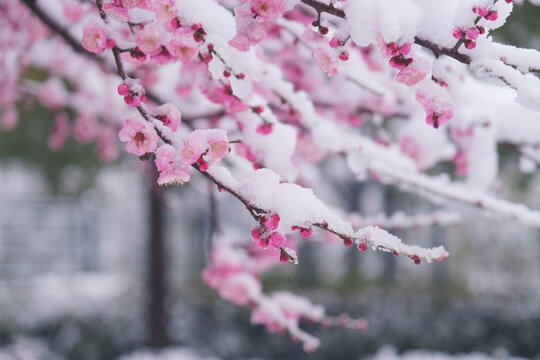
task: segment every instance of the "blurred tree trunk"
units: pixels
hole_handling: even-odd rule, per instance
[[[148,304],[148,313],[149,343],[150,347],[159,348],[163,347],[167,345],[166,314],[165,306],[166,298],[166,272],[165,241],[164,236],[165,222],[164,209],[161,190],[156,184],[157,172],[152,166],[152,180],[149,193],[150,201],[150,230],[148,236],[149,251],[148,252],[148,262],[149,272],[147,288],[149,297]]]

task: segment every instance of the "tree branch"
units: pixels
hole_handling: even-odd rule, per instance
[[[422,39],[418,37],[415,37],[415,43],[423,47],[428,49],[433,52],[436,57],[438,57],[441,55],[445,55],[453,58],[458,61],[466,64],[470,64],[470,57],[466,55],[457,52],[457,49],[452,49],[441,47],[427,40]],[[325,12],[340,18],[346,19],[346,15],[344,11],[336,8],[331,4],[330,5],[322,3],[316,0],[300,0],[305,4],[311,7],[319,13]]]
[[[471,60],[469,56],[458,52],[448,48],[441,47],[427,40],[422,39],[418,37],[415,37],[415,43],[433,52],[433,53],[437,59],[441,55],[445,55],[450,57],[462,63],[466,64],[470,64]]]
[[[344,11],[340,9],[335,8],[332,4],[325,4],[315,0],[301,0],[302,2],[303,3],[313,8],[314,9],[319,13],[325,12],[330,14],[344,19],[346,16]]]

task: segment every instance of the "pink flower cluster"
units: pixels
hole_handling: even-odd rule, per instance
[[[190,62],[196,58],[199,52],[199,48],[203,40],[204,30],[199,26],[174,26],[174,29],[168,29],[160,23],[152,23],[147,25],[139,32],[136,42],[136,52],[131,54],[134,58],[144,61],[147,55],[159,65],[163,65],[175,61],[186,63]],[[167,36],[167,30],[173,31],[171,37]]]
[[[284,235],[276,230],[279,226],[280,219],[279,214],[268,215],[262,216],[260,220],[261,224],[257,225],[253,228],[251,232],[253,240],[258,247],[265,248],[269,247],[278,248],[282,247],[286,241],[286,239]]]
[[[157,149],[155,162],[160,174],[158,181],[158,185],[169,184],[182,184],[190,180],[189,165],[197,164],[199,170],[204,171],[208,169],[209,163],[218,163],[229,151],[229,145],[228,140],[224,131],[215,129],[208,130],[196,130],[191,133],[185,141],[182,151],[178,153],[173,146],[166,144],[161,146]]]
[[[239,306],[245,306],[257,300],[262,293],[262,285],[257,275],[258,271],[266,269],[269,265],[263,265],[265,268],[258,268],[254,262],[257,259],[258,255],[262,256],[263,263],[268,264],[268,260],[263,259],[267,256],[261,253],[252,252],[253,258],[249,257],[247,253],[238,248],[236,244],[222,240],[216,244],[212,250],[210,265],[203,271],[202,276],[204,282],[212,288],[217,290],[221,297]]]
[[[146,0],[114,0],[113,2],[104,4],[103,9],[109,18],[124,22],[130,20],[129,9],[140,8],[151,11],[155,14],[157,21],[147,24],[143,24],[135,26],[138,31],[136,41],[136,47],[130,50],[129,54],[134,61],[144,62],[147,58],[151,58],[156,64],[161,65],[176,61],[187,63],[195,59],[199,52],[199,48],[206,34],[201,26],[197,24],[189,25],[181,25],[174,0],[155,0],[150,2]],[[89,51],[100,53],[107,47],[106,29],[100,24],[90,23],[85,29],[83,36],[83,46]]]
[[[158,185],[169,184],[182,184],[190,180],[189,166],[196,164],[199,170],[206,171],[211,163],[219,163],[223,157],[229,153],[229,143],[225,131],[218,129],[195,130],[189,134],[184,143],[182,150],[178,151],[171,144],[165,144],[157,148],[159,137],[158,133],[150,123],[140,119],[127,118],[119,134],[120,140],[126,142],[126,150],[130,153],[139,156],[149,153],[156,152],[155,163],[160,173],[158,180]],[[178,128],[181,120],[181,114],[173,104],[165,104],[153,110],[153,116],[160,121],[174,133]]]
[[[498,16],[498,12],[496,10],[492,10],[486,7],[473,7],[472,12],[479,14],[477,15],[486,19],[486,20],[493,21],[497,20]]]
[[[410,43],[403,43],[401,46],[394,42],[388,43],[382,42],[384,56],[388,59],[390,59],[389,62],[390,66],[399,70],[403,69],[409,65],[413,62],[412,58],[405,57],[410,53],[411,47]],[[382,37],[379,38],[382,40]]]
[[[330,39],[325,36],[330,30],[326,27],[321,25],[318,20],[314,20],[312,25],[319,28],[317,33],[311,29],[307,29],[302,35],[303,40],[316,45],[313,55],[320,68],[330,76],[333,76],[337,74],[340,61],[349,61],[349,53],[347,49],[348,39],[343,39],[335,35]]]
[[[186,165],[191,165],[196,163],[201,171],[206,171],[208,168],[208,163],[219,163],[229,152],[229,143],[225,131],[217,129],[207,129],[205,130],[196,130],[190,133],[190,134],[185,141],[181,154],[182,162]]]
[[[479,25],[466,30],[458,29],[454,29],[453,36],[457,39],[464,39],[464,44],[467,49],[472,49],[476,47],[476,40],[478,36],[485,33],[485,28]]]
[[[389,60],[389,65],[393,68],[400,70],[396,76],[397,81],[406,85],[412,86],[417,84],[425,79],[429,70],[430,64],[422,58],[416,56],[412,57],[407,57],[411,50],[411,44],[406,42],[401,44],[401,45],[395,42],[386,43],[380,35],[378,37],[379,42],[382,46],[383,56]]]
[[[285,12],[287,5],[286,0],[249,0],[235,8],[235,12],[237,33],[233,39],[228,43],[232,46],[241,51],[248,51],[251,45],[255,45],[261,42],[267,35],[267,27],[271,25],[274,20]]]
[[[160,173],[158,180],[158,185],[169,184],[182,184],[190,180],[190,176],[189,167],[181,161],[176,150],[172,145],[164,144],[157,149],[156,153],[155,162],[156,166]]]

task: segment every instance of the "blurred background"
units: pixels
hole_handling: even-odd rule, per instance
[[[321,241],[300,244],[300,265],[282,265],[263,276],[265,291],[288,290],[325,305],[329,314],[349,313],[353,317],[366,317],[370,326],[363,332],[334,329],[326,331],[310,324],[306,327],[322,340],[322,347],[310,356],[287,337],[268,333],[260,326],[250,326],[250,310],[227,303],[202,283],[200,272],[207,264],[217,219],[248,237],[253,222],[248,213],[226,193],[209,196],[209,183],[197,176],[183,187],[160,189],[153,187],[155,175],[147,164],[128,156],[106,166],[98,161],[93,145],[84,146],[69,138],[62,152],[51,151],[44,137],[53,122],[53,114],[38,106],[24,116],[14,130],[0,133],[0,359],[177,359],[217,358],[228,359],[394,359],[404,352],[407,359],[451,358],[452,354],[472,354],[466,359],[540,358],[540,232],[511,221],[491,218],[476,210],[457,208],[464,220],[458,225],[407,230],[391,229],[407,243],[428,246],[444,245],[452,254],[445,263],[415,265],[406,259],[378,252],[362,253]],[[334,186],[313,190],[330,203],[369,216],[383,212],[428,213],[435,209],[430,203],[390,186],[329,175],[325,180]],[[517,170],[519,160],[515,152],[500,146],[502,196],[540,210],[540,172],[524,175]],[[540,8],[526,3],[516,8],[507,25],[496,33],[496,37],[507,43],[540,49]],[[326,162],[327,174],[347,173],[341,159]],[[433,172],[453,171],[451,164],[443,164]]]

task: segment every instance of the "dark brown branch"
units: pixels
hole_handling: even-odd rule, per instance
[[[303,3],[311,7],[317,11],[319,13],[325,12],[332,15],[342,18],[345,18],[346,16],[344,11],[340,9],[335,8],[332,4],[325,4],[315,0],[301,0],[302,2]]]
[[[418,37],[415,37],[415,43],[433,52],[433,53],[437,58],[441,55],[445,55],[450,57],[462,63],[470,64],[471,60],[469,56],[458,52],[448,48],[441,47],[427,40],[422,39]]]

